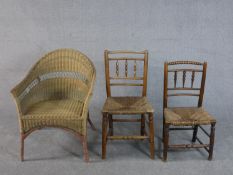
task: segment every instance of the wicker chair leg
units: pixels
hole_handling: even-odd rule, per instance
[[[106,151],[107,137],[107,114],[105,113],[103,114],[102,127],[102,159],[105,159],[106,157]]]
[[[141,135],[144,136],[145,134],[145,116],[143,113],[141,116]]]
[[[82,140],[83,150],[83,157],[86,162],[89,162],[89,158],[87,144],[87,140],[86,136],[83,136]]]
[[[24,161],[24,138],[25,140],[24,134],[21,134],[21,141],[20,139],[21,144],[20,153],[20,157],[21,161]]]
[[[149,113],[149,123],[150,137],[149,135],[150,139],[149,137],[150,147],[150,158],[153,159],[154,159],[154,128],[153,117],[153,113]]]
[[[91,127],[94,131],[98,131],[97,130],[90,118],[89,113],[88,111],[88,118],[87,118],[89,123]]]
[[[109,124],[110,136],[113,136],[113,121],[112,116],[113,115],[109,114]]]
[[[196,142],[198,129],[198,125],[195,125],[194,128],[192,140],[192,142]]]
[[[209,155],[208,160],[212,160],[213,154],[214,141],[215,137],[215,123],[212,123],[211,126],[210,140]]]
[[[170,125],[166,124],[164,126],[164,139],[163,137],[164,143],[163,156],[163,160],[166,161],[167,161],[167,154],[168,150],[169,136],[169,126]]]

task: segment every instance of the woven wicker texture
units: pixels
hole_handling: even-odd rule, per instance
[[[60,49],[49,53],[39,60],[29,72],[25,79],[11,91],[15,99],[19,114],[21,133],[26,133],[36,128],[49,127],[59,127],[71,129],[76,132],[78,132],[82,135],[86,135],[86,122],[90,97],[91,97],[96,74],[94,65],[92,63],[85,55],[77,51],[70,49]]]
[[[147,113],[154,112],[153,108],[152,107],[148,101],[146,97],[108,97],[104,105],[102,112],[107,112],[111,114],[142,114]]]
[[[177,108],[165,108],[164,111],[165,123],[178,126],[193,125],[202,124],[200,125],[205,125],[210,124],[217,121],[212,117],[212,116],[201,107],[200,108],[196,107],[181,107]]]

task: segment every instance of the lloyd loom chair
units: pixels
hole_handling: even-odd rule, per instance
[[[205,61],[204,63],[191,61],[175,61],[173,62],[165,62],[164,67],[164,105],[163,138],[164,145],[163,158],[165,162],[167,159],[167,154],[168,148],[204,148],[209,154],[208,160],[212,159],[214,143],[215,131],[215,126],[216,120],[208,113],[203,109],[202,105],[203,99],[206,74],[207,63]],[[169,130],[193,130],[192,144],[187,144],[169,145]],[[168,107],[168,97],[173,97],[175,96],[190,96],[198,97],[198,103],[197,107]],[[204,144],[197,136],[198,128],[200,128],[210,139],[208,144]],[[210,134],[204,129],[202,125],[210,125]],[[187,88],[186,77],[191,77],[190,83]],[[198,75],[200,80],[199,85],[195,80]],[[169,85],[169,76],[173,81],[172,85]],[[183,85],[179,86],[176,84],[180,84],[178,80],[179,77],[182,77],[180,82]],[[200,144],[194,144],[197,140]]]
[[[148,52],[146,51],[141,52],[121,51],[109,51],[105,50],[105,68],[106,84],[107,98],[104,105],[102,112],[103,116],[102,127],[102,159],[106,159],[106,150],[107,140],[139,140],[148,139],[150,144],[150,155],[151,159],[154,159],[154,136],[153,113],[154,111],[152,107],[149,103],[146,97],[147,89],[147,80],[148,58]],[[140,135],[136,136],[127,136],[113,135],[113,122],[141,122],[141,131]],[[112,96],[111,91],[111,85],[116,87],[121,86],[137,86],[142,87],[142,96],[134,97],[117,96]],[[113,119],[113,115],[134,115],[136,114],[141,115],[141,118],[135,119],[117,118]],[[145,130],[145,125],[146,115],[148,115],[149,121],[149,134],[148,136]],[[138,75],[137,68],[141,62],[143,67],[143,71],[142,76]],[[110,64],[115,65],[115,71],[114,75],[111,75],[110,68]],[[133,63],[133,75],[128,71],[129,63]],[[124,72],[121,76],[120,72],[120,68],[124,69]],[[120,62],[125,65],[122,67],[120,66]],[[138,59],[135,55],[141,56]],[[107,130],[109,125],[109,132]],[[125,55],[122,57],[118,56]]]
[[[91,61],[83,54],[81,52],[70,49],[59,49],[49,53],[39,60],[29,72],[24,80],[20,83],[11,91],[16,103],[19,115],[19,119],[21,138],[21,160],[24,161],[24,141],[29,134],[38,129],[46,127],[52,127],[61,128],[72,133],[82,141],[85,162],[89,160],[87,147],[87,129],[86,124],[88,119],[93,129],[94,126],[90,120],[89,115],[88,108],[92,92],[96,74],[95,72],[95,68]]]

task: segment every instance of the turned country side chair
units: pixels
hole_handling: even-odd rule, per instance
[[[150,155],[151,159],[154,159],[154,135],[153,114],[154,110],[148,101],[146,97],[147,91],[147,81],[148,59],[148,52],[146,51],[139,52],[123,51],[111,51],[105,50],[104,56],[105,58],[105,68],[106,86],[107,98],[103,107],[102,112],[103,116],[102,125],[102,159],[106,159],[106,146],[108,140],[141,140],[148,139],[150,146]],[[121,135],[114,135],[113,128],[113,122],[140,122],[141,124],[140,135],[123,136]],[[112,96],[111,89],[112,86],[116,87],[121,86],[131,86],[142,87],[142,96]],[[140,118],[113,118],[113,115],[136,115],[136,114],[140,115]],[[145,127],[146,115],[148,115],[149,122],[149,136],[146,132]],[[142,67],[143,71],[140,71],[142,75],[138,75],[139,63]],[[112,70],[115,66],[115,71],[113,74],[110,70],[111,66],[109,65],[113,65]],[[128,69],[131,63],[133,70],[131,73]],[[120,73],[121,68],[123,68],[123,73]]]
[[[96,75],[95,67],[89,58],[80,52],[72,49],[59,49],[47,54],[37,62],[29,72],[24,80],[15,87],[11,92],[15,100],[18,111],[21,137],[21,160],[24,161],[24,141],[29,134],[36,130],[46,127],[54,127],[63,129],[72,133],[81,140],[83,146],[84,158],[85,161],[89,161],[87,146],[87,121],[89,121],[94,130],[94,126],[89,117],[88,107],[92,93]]]
[[[204,148],[209,154],[208,160],[212,159],[214,143],[215,131],[215,127],[216,121],[213,116],[206,112],[202,106],[203,100],[204,91],[206,75],[207,64],[205,61],[204,63],[192,61],[175,61],[171,62],[165,62],[164,67],[164,104],[163,131],[163,141],[164,143],[163,158],[165,162],[167,159],[167,154],[169,147],[174,149],[179,148]],[[169,131],[173,130],[193,130],[192,144],[169,144]],[[179,96],[198,97],[198,103],[197,107],[168,107],[168,98],[173,97],[181,97]],[[209,143],[205,144],[197,137],[198,127],[209,137]],[[203,125],[210,125],[210,134],[206,131]],[[198,144],[194,143],[198,140]]]

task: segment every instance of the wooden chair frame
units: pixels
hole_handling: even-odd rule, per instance
[[[202,107],[203,99],[205,84],[206,76],[207,62],[201,63],[202,62],[190,61],[174,61],[170,62],[165,62],[164,65],[164,88],[163,109],[164,109],[168,107],[168,97],[177,96],[194,96],[198,97],[198,107]],[[166,161],[167,159],[167,153],[169,148],[177,149],[182,148],[204,148],[209,154],[208,160],[212,160],[215,134],[215,126],[216,122],[211,122],[210,125],[210,134],[200,125],[194,125],[190,127],[174,127],[170,128],[170,124],[165,123],[164,113],[163,116],[163,139],[164,145],[163,156],[163,160]],[[174,130],[193,130],[192,144],[187,144],[169,145],[169,131],[173,131]],[[200,128],[204,133],[206,135],[209,137],[209,144],[204,144],[197,136],[198,128]],[[201,72],[202,73],[201,84],[200,88],[194,88],[193,85],[194,80],[196,71],[197,72]],[[168,69],[174,65],[192,65],[199,66],[202,68],[198,69]],[[177,77],[177,72],[183,72],[183,87],[176,87]],[[185,87],[186,72],[192,72],[191,87],[192,88],[189,88]],[[168,85],[168,74],[170,73],[174,73],[174,88],[169,88]],[[183,90],[189,91],[190,90],[195,91],[199,91],[199,93],[170,93],[168,94],[169,91],[174,91],[174,90],[178,91]],[[198,143],[200,144],[195,144],[196,141],[200,142]],[[181,126],[183,125],[178,125]]]
[[[111,86],[142,86],[142,97],[146,97],[147,91],[147,81],[148,59],[148,51],[137,52],[131,51],[111,51],[105,50],[104,54],[105,62],[105,67],[106,87],[107,97],[112,97],[111,92]],[[131,115],[140,114],[142,118],[138,119],[127,119],[123,118],[119,119],[113,119],[113,115],[117,113],[106,112],[102,112],[103,116],[102,125],[102,159],[106,159],[106,146],[108,140],[141,140],[148,139],[150,143],[150,158],[154,160],[154,133],[153,116],[153,112],[145,113],[119,113],[122,115]],[[141,128],[140,135],[135,136],[114,136],[113,127],[114,122],[141,122]],[[116,76],[111,78],[110,74],[109,61],[116,61]],[[136,76],[137,66],[136,62],[144,62],[143,69],[143,77]],[[143,58],[121,57],[113,58],[108,55],[125,54],[129,55],[131,54],[136,55],[143,55]],[[134,61],[134,77],[128,77],[128,61]],[[119,76],[119,66],[118,61],[125,61],[125,76]],[[111,80],[115,79],[120,80],[129,80],[127,81],[136,80],[141,80],[142,83],[111,83]],[[148,114],[149,134],[148,136],[145,130],[146,116]],[[109,126],[109,131],[108,129]]]

